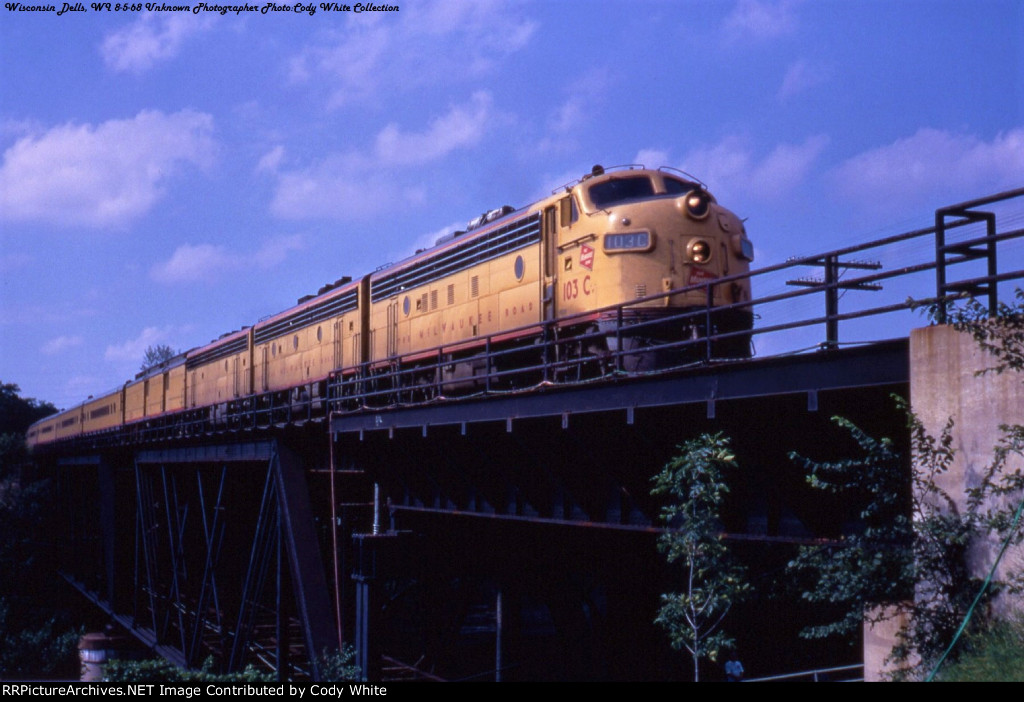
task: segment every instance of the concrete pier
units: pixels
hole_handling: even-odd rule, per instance
[[[949,326],[932,326],[911,331],[910,339],[910,398],[912,409],[929,433],[937,439],[949,419],[953,420],[952,434],[955,457],[949,471],[936,480],[939,487],[947,493],[959,509],[966,509],[967,491],[980,485],[993,460],[994,449],[1003,437],[1001,425],[1024,424],[1024,377],[1014,371],[981,373],[995,365],[995,359],[980,347],[972,337]],[[865,627],[864,648],[865,680],[885,680],[885,662],[906,615],[900,615],[879,625]],[[1000,544],[994,540],[976,543],[971,552],[971,566],[977,577],[984,577],[991,568]],[[997,571],[997,577],[1006,577],[1009,571],[1024,569],[1024,548],[1018,547],[1007,552]],[[1007,596],[997,602],[997,608],[1006,612],[1024,609],[1019,597]],[[1020,457],[1012,457],[1006,469],[1022,468]],[[1016,504],[1021,499],[1019,495],[1008,500]]]

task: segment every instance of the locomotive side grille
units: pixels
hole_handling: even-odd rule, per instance
[[[471,297],[475,298],[479,296],[479,276],[471,276]]]
[[[307,326],[345,313],[356,309],[357,289],[353,288],[342,294],[296,312],[259,328],[255,332],[255,343],[259,344],[288,333],[292,328]]]
[[[248,339],[247,335],[243,335],[232,341],[203,352],[189,358],[186,365],[188,370],[221,358],[225,358],[245,351],[248,347]]]
[[[645,283],[639,283],[635,285],[635,298],[638,299],[643,298],[647,296],[647,287]]]
[[[430,310],[436,310],[438,303],[438,297],[437,290],[431,290],[430,293]]]
[[[449,284],[447,287],[447,305],[454,305],[455,299],[455,288],[454,284]]]
[[[373,282],[371,298],[374,302],[399,294],[403,290],[428,284],[515,250],[540,242],[540,213],[535,213],[475,238],[464,242],[457,246],[420,261],[414,266],[410,266],[381,277]]]

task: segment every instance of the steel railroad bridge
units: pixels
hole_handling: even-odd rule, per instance
[[[63,576],[153,651],[181,665],[198,666],[210,655],[225,672],[253,663],[278,672],[281,679],[323,678],[321,653],[349,642],[368,679],[652,679],[675,676],[679,663],[652,622],[659,593],[672,589],[670,572],[656,550],[659,506],[650,496],[650,480],[682,441],[708,431],[731,435],[741,468],[722,527],[754,572],[779,573],[795,544],[828,542],[853,518],[837,499],[808,491],[789,451],[828,460],[852,449],[829,417],[839,414],[906,449],[902,417],[889,395],[908,394],[907,330],[927,324],[923,308],[940,324],[956,299],[969,295],[993,310],[1024,280],[1023,188],[939,209],[927,228],[751,271],[754,358],[719,358],[718,344],[739,331],[673,343],[675,366],[629,372],[643,349],[580,355],[579,340],[566,341],[547,328],[537,348],[488,354],[485,371],[470,389],[432,386],[332,380],[328,400],[292,397],[238,405],[223,425],[190,416],[68,442],[38,455],[37,464],[57,478],[64,535],[56,556]],[[798,606],[759,602],[736,614],[747,619],[741,641],[745,654],[792,670],[822,655],[821,646],[780,651],[772,642],[796,640]],[[682,317],[705,317],[703,329],[715,328],[709,309]],[[629,318],[619,309],[617,336]],[[438,378],[446,349],[437,348]]]

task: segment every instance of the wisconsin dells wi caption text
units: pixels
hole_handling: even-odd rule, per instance
[[[349,12],[354,13],[377,12],[398,12],[401,8],[397,5],[363,3],[347,4],[333,2],[284,4],[269,2],[262,5],[227,5],[200,3],[192,5],[171,5],[164,3],[147,3],[94,2],[87,6],[83,2],[72,3],[33,5],[15,2],[7,2],[4,6],[8,12],[46,12],[60,15],[77,12],[170,12],[199,14],[209,12],[225,15],[229,13],[237,15],[248,13],[266,14],[283,12],[314,15],[318,12]]]

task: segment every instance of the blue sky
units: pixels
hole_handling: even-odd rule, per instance
[[[137,371],[146,346],[160,342],[185,350],[285,308],[324,283],[397,260],[486,210],[503,204],[524,205],[600,163],[680,167],[703,179],[722,204],[746,218],[760,265],[929,224],[934,208],[1024,184],[1024,4],[1018,0],[963,2],[811,1],[392,0],[401,11],[388,13],[74,13],[0,12],[0,380],[18,383],[25,394],[66,406],[122,383]]]

